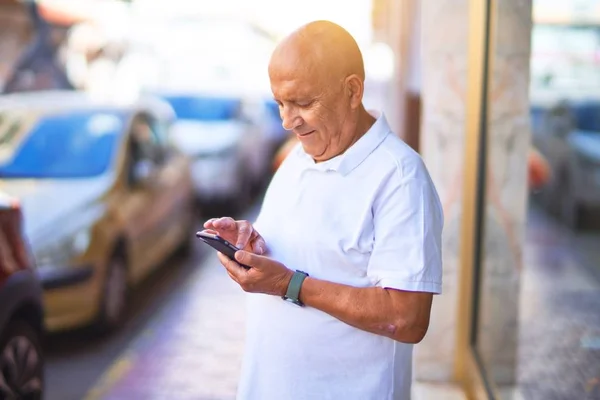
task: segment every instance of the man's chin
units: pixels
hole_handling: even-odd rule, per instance
[[[323,157],[324,156],[322,148],[302,142],[302,147],[305,153],[315,160],[315,161],[319,162]]]
[[[301,141],[301,144],[303,149],[306,154],[314,158],[316,153],[317,154],[319,153],[314,150],[316,150],[314,146],[313,146],[308,143]]]

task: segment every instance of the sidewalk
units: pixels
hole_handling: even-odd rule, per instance
[[[599,233],[574,235],[555,221],[549,219],[540,211],[534,208],[530,212],[526,238],[525,263],[521,284],[519,359],[519,388],[523,398],[535,400],[600,400],[600,237]]]

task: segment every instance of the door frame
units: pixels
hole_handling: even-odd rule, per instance
[[[459,280],[458,322],[457,337],[457,355],[455,363],[455,379],[462,384],[464,390],[469,399],[499,399],[498,390],[486,370],[474,346],[473,333],[477,323],[479,289],[480,285],[480,267],[484,254],[482,239],[484,230],[485,195],[486,190],[487,146],[489,106],[490,74],[494,51],[494,30],[497,15],[496,0],[469,0],[469,27],[465,157],[460,255],[461,259],[461,272]]]

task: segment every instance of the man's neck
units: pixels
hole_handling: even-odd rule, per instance
[[[351,141],[344,151],[344,152],[360,139],[363,136],[367,133],[374,124],[376,122],[376,118],[371,115],[362,105],[358,115],[356,129]]]
[[[357,121],[356,126],[352,135],[348,139],[346,146],[344,146],[343,150],[336,154],[326,159],[317,160],[313,158],[313,160],[317,163],[323,162],[340,155],[344,153],[357,142],[360,138],[366,134],[376,121],[376,118],[369,114],[362,105],[357,117]]]

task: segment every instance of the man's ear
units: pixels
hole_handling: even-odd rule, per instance
[[[362,80],[358,75],[352,74],[345,79],[346,92],[345,93],[350,99],[351,107],[354,109],[359,107],[362,102],[362,100],[364,89],[364,84]]]

